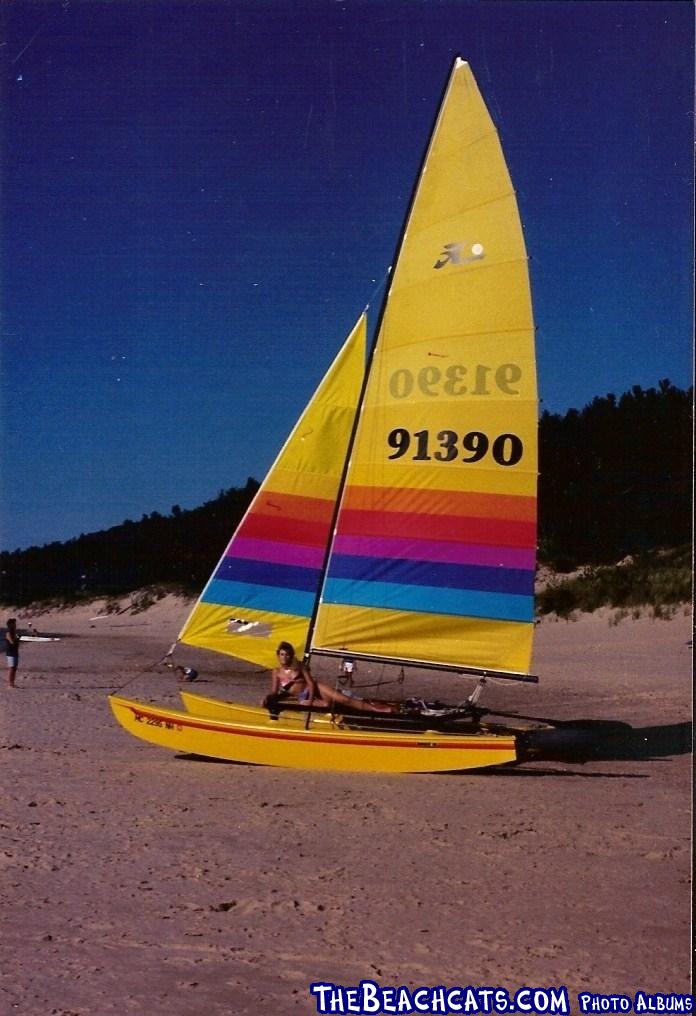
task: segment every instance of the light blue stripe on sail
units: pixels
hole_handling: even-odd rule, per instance
[[[533,597],[528,596],[421,586],[413,586],[390,583],[328,579],[323,594],[324,602],[336,604],[408,611],[526,622],[534,621]]]
[[[257,585],[213,579],[205,589],[202,602],[239,608],[246,608],[311,618],[315,600],[315,594],[269,586]]]

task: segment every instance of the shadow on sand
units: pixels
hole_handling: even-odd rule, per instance
[[[613,761],[653,761],[690,753],[692,749],[692,722],[637,728],[619,721],[587,720],[562,721],[554,721],[553,728],[527,730],[520,738],[520,762],[548,762],[579,763]],[[646,779],[648,774],[619,772],[607,773],[541,768],[525,769],[515,765],[477,770],[455,770],[438,774],[442,776],[462,775],[483,776],[492,774],[516,777],[571,776],[595,779]],[[247,763],[216,759],[181,752],[175,758],[182,760],[241,766]]]
[[[614,721],[586,720],[555,722],[553,729],[532,730],[523,736],[522,743],[524,760],[585,762],[592,761],[653,761],[673,756],[688,754],[692,749],[692,722],[635,728],[627,724]]]

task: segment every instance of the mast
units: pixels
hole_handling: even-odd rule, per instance
[[[466,62],[457,56],[441,96],[437,114],[421,159],[419,170],[412,189],[407,209],[397,241],[393,258],[389,270],[385,292],[382,298],[369,351],[344,466],[339,486],[331,528],[331,537],[328,543],[322,569],[318,595],[316,599],[305,643],[303,656],[307,657],[311,651],[312,641],[333,546],[336,524],[340,511],[345,485],[373,362],[391,289],[394,268],[397,264],[405,238],[408,225],[418,192],[423,173],[452,83],[458,67]],[[367,315],[369,304],[363,312],[363,317]]]
[[[357,430],[362,405],[367,385],[370,367],[376,344],[376,338],[373,338],[363,376],[344,461],[333,511],[319,579],[315,598],[302,654],[303,659],[307,660],[311,647],[311,642],[321,600],[321,593],[329,564],[336,524],[340,508],[340,504],[349,466],[351,452]],[[367,312],[370,305],[366,305],[359,320],[363,320],[367,328]]]

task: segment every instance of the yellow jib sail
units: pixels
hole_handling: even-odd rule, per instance
[[[275,664],[275,651],[279,640],[288,640],[301,652],[305,645],[327,553],[337,497],[364,372],[367,318],[363,314],[283,447],[182,630],[178,640],[270,667]]]
[[[496,131],[467,63],[456,61],[407,222],[376,344],[311,648],[457,667],[523,674],[529,670],[533,632],[533,588],[536,542],[537,412],[533,323],[526,253],[516,201]]]

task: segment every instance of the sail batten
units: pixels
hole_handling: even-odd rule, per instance
[[[472,276],[476,273],[484,275],[492,271],[511,266],[516,266],[520,267],[526,272],[528,268],[529,259],[526,254],[520,254],[505,259],[501,258],[496,264],[478,262],[472,265],[470,272]],[[411,282],[407,282],[402,279],[400,287],[404,292],[414,288],[422,291],[425,285],[426,289],[443,285],[443,279],[437,279],[424,283],[422,279],[416,279]],[[504,329],[496,328],[497,333]],[[514,331],[514,328],[507,329],[507,331]]]
[[[507,329],[501,328],[497,328],[494,332],[485,330],[471,331],[460,330],[456,335],[447,333],[439,335],[431,336],[426,340],[422,341],[431,343],[436,342],[439,344],[454,338],[459,340],[466,339],[481,339],[492,338],[496,340],[505,335],[522,335],[526,336],[528,333],[528,327],[512,327]],[[413,346],[413,342],[406,341],[402,343],[394,342],[391,348],[395,350],[399,348],[407,349]],[[437,356],[443,356],[447,354],[438,353]]]
[[[469,203],[458,207],[456,214],[462,216],[469,212],[475,212],[481,209],[485,209],[498,202],[508,201],[512,199],[516,200],[516,191],[510,187],[492,196],[486,198],[476,203]],[[433,229],[438,228],[452,219],[454,212],[443,215],[441,219],[432,221],[425,225],[420,227],[421,233],[426,229]],[[412,237],[417,234],[418,227],[411,227],[404,236]]]

